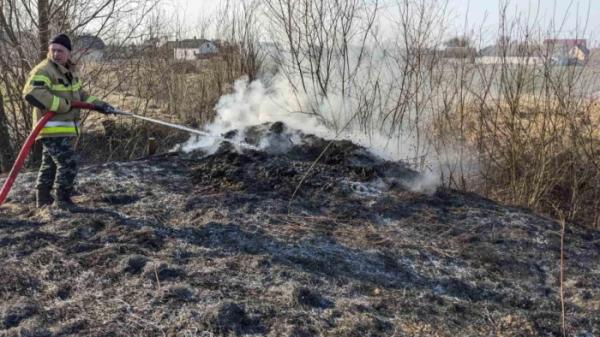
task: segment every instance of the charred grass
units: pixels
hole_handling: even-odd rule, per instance
[[[148,158],[138,161],[85,168],[76,200],[82,208],[71,214],[52,208],[37,212],[29,210],[27,189],[35,177],[26,175],[11,203],[15,207],[0,210],[3,223],[0,229],[2,267],[0,292],[3,332],[8,336],[203,336],[458,336],[561,336],[557,275],[560,246],[557,223],[521,209],[503,207],[477,195],[442,189],[430,195],[407,191],[400,180],[411,178],[411,170],[375,159],[351,143],[337,142],[314,168],[291,204],[289,198],[317,152],[327,143],[307,138],[307,146],[294,149],[285,155],[245,151],[241,153],[226,145],[206,159],[192,154]],[[577,228],[568,229],[567,294],[569,332],[598,333],[597,257],[599,232]],[[352,188],[364,183],[369,189]]]

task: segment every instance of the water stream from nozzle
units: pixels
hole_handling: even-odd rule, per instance
[[[201,136],[206,137],[212,138],[229,142],[233,144],[238,145],[242,147],[254,150],[260,150],[256,146],[243,142],[235,141],[224,137],[211,134],[207,132],[191,128],[184,126],[163,121],[147,117],[141,116],[130,112],[116,111],[115,112],[116,115],[120,115],[132,117],[138,119],[157,124],[165,126]]]

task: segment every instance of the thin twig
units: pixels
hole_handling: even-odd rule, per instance
[[[333,143],[336,140],[332,140],[328,142],[328,143],[321,153],[319,155],[313,162],[309,168],[305,173],[296,187],[288,203],[288,214],[291,213],[291,205],[297,193],[303,184],[305,180],[312,171],[313,169],[317,164]]]
[[[561,225],[561,232],[560,255],[560,290],[561,312],[561,323],[563,335],[565,337],[567,336],[566,331],[566,313],[565,308],[564,285],[564,247],[565,225],[565,220],[562,216],[560,221]]]
[[[154,269],[154,271],[157,283],[158,290],[160,293],[161,289],[161,286],[160,281],[157,270],[157,266],[155,264]]]

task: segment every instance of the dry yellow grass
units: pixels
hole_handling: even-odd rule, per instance
[[[461,139],[465,147],[471,149],[479,158],[480,172],[470,188],[489,197],[504,202],[533,208],[539,211],[553,215],[559,210],[568,215],[568,220],[596,227],[600,226],[600,219],[596,213],[600,196],[600,186],[596,183],[600,177],[600,164],[598,155],[600,150],[600,102],[576,99],[562,104],[557,99],[543,100],[537,97],[523,96],[518,104],[507,102],[490,102],[482,105],[473,103],[466,104],[463,109],[452,111],[434,123],[435,135],[442,139]]]

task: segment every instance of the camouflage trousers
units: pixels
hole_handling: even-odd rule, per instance
[[[38,173],[36,187],[39,189],[51,189],[54,184],[57,190],[68,191],[72,191],[78,170],[78,163],[73,144],[73,137],[56,137],[52,138],[43,138],[41,141],[43,147],[42,156],[42,162]]]

